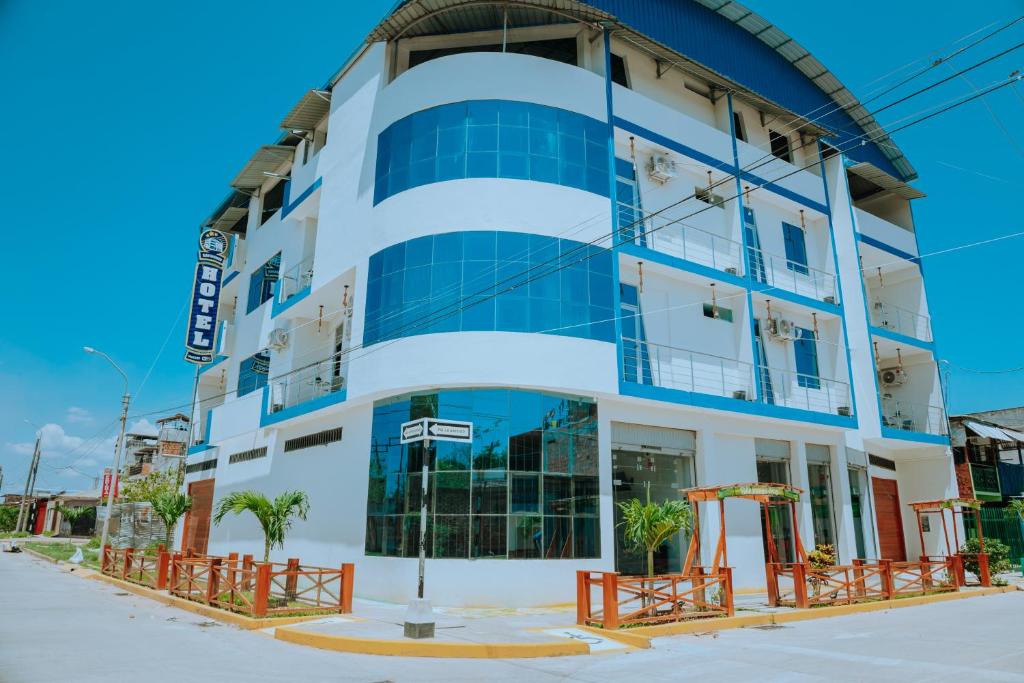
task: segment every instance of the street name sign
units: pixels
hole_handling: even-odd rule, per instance
[[[400,427],[400,442],[404,444],[422,441],[426,439],[467,443],[471,443],[473,438],[473,423],[469,422],[434,418],[422,418],[417,420],[404,423]]]

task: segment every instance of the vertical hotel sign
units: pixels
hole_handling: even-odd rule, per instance
[[[199,241],[199,249],[191,300],[190,314],[187,331],[185,360],[195,364],[207,364],[213,361],[216,338],[218,307],[224,266],[228,249],[228,238],[218,230],[208,229],[201,233]]]

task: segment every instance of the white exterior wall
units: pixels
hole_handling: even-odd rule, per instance
[[[229,357],[211,376],[224,372],[224,390],[202,385],[201,398],[228,392],[214,413],[210,450],[190,455],[189,464],[218,457],[216,471],[189,474],[188,481],[215,476],[217,499],[233,490],[256,488],[272,496],[289,489],[304,489],[312,499],[309,520],[296,522],[275,558],[300,557],[304,563],[330,566],[355,561],[357,595],[396,601],[408,600],[415,588],[416,559],[365,556],[366,502],[373,401],[422,389],[453,387],[515,387],[589,397],[598,401],[600,471],[601,557],[575,560],[428,560],[427,593],[438,605],[533,605],[571,601],[575,570],[615,568],[611,464],[611,421],[696,431],[696,475],[699,486],[756,481],[755,438],[789,440],[792,483],[807,486],[806,444],[826,445],[832,453],[832,496],[841,561],[850,561],[855,552],[845,445],[897,460],[902,501],[941,497],[951,487],[952,467],[944,446],[884,437],[880,423],[871,336],[866,320],[854,219],[840,159],[825,164],[835,248],[827,215],[762,188],[751,195],[764,251],[783,255],[781,221],[798,225],[804,207],[809,266],[841,277],[840,312],[820,310],[795,300],[773,299],[772,310],[810,329],[817,310],[821,377],[851,383],[846,350],[851,358],[857,427],[806,415],[770,416],[746,401],[733,410],[622,395],[615,344],[562,336],[500,332],[463,332],[414,336],[350,354],[345,401],[263,426],[263,390],[235,398],[239,361],[264,348],[274,326],[293,330],[288,348],[271,353],[271,378],[329,354],[344,283],[352,300],[351,341],[358,345],[363,335],[368,258],[385,247],[421,236],[453,231],[507,230],[589,241],[611,232],[610,203],[605,197],[558,185],[503,179],[454,180],[408,189],[373,206],[376,136],[390,124],[414,112],[440,104],[475,99],[519,100],[568,109],[604,121],[606,104],[600,41],[595,42],[594,71],[521,55],[473,54],[451,56],[427,62],[386,83],[387,52],[383,44],[370,45],[333,88],[326,146],[303,166],[299,146],[291,191],[293,199],[320,176],[322,188],[285,219],[278,214],[261,227],[251,210]],[[747,290],[724,280],[716,286],[720,304],[733,309],[733,324],[704,318],[698,302],[711,300],[706,276],[647,263],[641,303],[648,341],[753,362],[750,315],[764,317],[763,295],[749,308]],[[724,161],[711,169],[717,181],[727,176],[733,142],[723,124],[724,97],[717,106],[683,88],[678,70],[656,79],[649,59],[625,50],[633,90],[614,86],[615,115]],[[273,318],[271,301],[249,315],[245,311],[249,274],[280,251],[283,271],[313,254],[314,274],[309,297]],[[759,507],[746,501],[728,501],[726,508],[730,561],[738,588],[765,585]],[[706,184],[706,167],[683,160],[678,178],[662,187],[652,184],[641,167],[640,184],[646,210],[658,210]],[[209,552],[261,553],[262,541],[256,522],[243,516],[211,529]],[[734,200],[693,220],[700,227],[738,242],[742,239]],[[742,160],[764,156],[767,137],[754,111],[740,103],[751,144],[739,144]],[[815,203],[826,202],[821,176],[805,170],[779,183]],[[284,454],[285,439],[342,426],[341,442]],[[705,562],[710,559],[719,522],[710,505],[702,514]],[[793,370],[792,346],[768,342],[768,365]],[[806,495],[798,507],[800,529],[807,547],[813,544],[810,503]],[[229,454],[261,446],[268,448],[267,457],[230,465]],[[622,255],[620,281],[637,284],[636,259]],[[793,169],[782,161],[755,171],[767,180]],[[616,154],[628,159],[628,133],[616,132]],[[657,147],[637,138],[641,159]],[[731,198],[735,187],[727,183],[715,192]],[[329,322],[317,329],[319,305]],[[875,546],[870,528],[865,535],[869,554]]]

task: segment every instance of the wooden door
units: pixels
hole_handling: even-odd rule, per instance
[[[206,554],[208,545],[214,488],[214,479],[209,479],[191,483],[188,488],[188,492],[192,499],[192,507],[186,515],[181,548],[182,552],[191,551],[198,554]]]
[[[895,480],[881,478],[872,478],[875,502],[881,558],[902,561],[906,561],[906,555],[900,504],[897,484]]]

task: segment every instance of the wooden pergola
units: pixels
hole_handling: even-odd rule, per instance
[[[939,514],[942,523],[943,533],[947,557],[962,557],[966,554],[959,552],[960,545],[958,529],[956,523],[956,517],[958,513],[963,521],[965,509],[975,511],[975,527],[979,542],[978,562],[979,566],[979,581],[984,585],[989,585],[987,555],[984,548],[984,539],[982,531],[980,511],[982,503],[975,498],[957,498],[914,502],[909,505],[915,512],[919,534],[922,555],[925,555],[924,531],[922,518],[923,514],[934,513]],[[946,510],[950,512],[953,529],[954,545],[950,546],[949,529],[946,520]],[[961,563],[959,568],[961,583],[963,583],[963,568]]]
[[[778,551],[772,534],[769,510],[774,506],[789,506],[792,519],[797,562],[807,562],[800,536],[795,504],[799,501],[803,490],[786,484],[755,482],[682,489],[691,506],[693,515],[693,531],[682,575],[688,575],[695,563],[699,563],[700,551],[700,503],[718,501],[720,521],[719,535],[711,568],[728,567],[725,513],[725,500],[731,498],[751,500],[760,504],[764,515],[767,547],[769,555],[768,562],[779,562]]]

